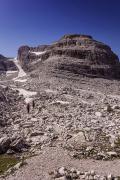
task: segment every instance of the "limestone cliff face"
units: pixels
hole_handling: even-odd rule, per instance
[[[19,48],[18,53],[18,57],[17,57],[19,60],[22,67],[24,66],[25,67],[27,62],[28,65],[29,61],[29,52],[30,48],[27,46],[23,46]]]
[[[9,58],[7,58],[2,55],[0,55],[0,73],[12,70],[17,70],[17,68],[13,62],[9,60],[7,59]]]
[[[91,36],[87,35],[71,34],[73,35],[64,35],[61,39],[50,45],[46,45],[35,47],[22,46],[18,51],[18,57],[21,64],[24,68],[25,69],[30,70],[35,68],[31,65],[34,64],[40,60],[46,63],[48,59],[54,57],[58,57],[59,61],[57,67],[58,72],[60,70],[69,71],[73,73],[79,74],[83,74],[88,76],[107,77],[119,78],[120,76],[120,72],[119,67],[120,65],[119,60],[116,54],[112,51],[110,47],[103,43],[97,41],[92,38]],[[53,66],[53,70],[55,66],[56,68],[56,62],[52,61]]]

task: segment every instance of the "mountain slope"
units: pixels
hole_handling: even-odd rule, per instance
[[[13,62],[6,57],[5,57],[2,55],[0,55],[0,73],[13,70],[17,70],[17,68]]]
[[[22,66],[25,69],[29,71],[41,68],[43,64],[44,64],[48,65],[48,69],[46,69],[47,73],[49,71],[52,63],[52,70],[56,74],[61,73],[65,73],[69,72],[69,73],[88,76],[95,77],[116,78],[120,78],[120,65],[119,60],[116,54],[112,52],[111,48],[103,43],[99,42],[95,40],[90,36],[86,35],[82,35],[74,34],[72,35],[67,35],[63,36],[60,40],[48,46],[47,45],[41,46],[34,48],[26,46],[23,46],[19,48],[18,53],[18,58]]]

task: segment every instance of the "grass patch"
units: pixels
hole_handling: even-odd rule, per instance
[[[20,160],[19,161],[16,157],[12,156],[4,155],[0,155],[0,175],[1,175],[11,167],[17,164]]]

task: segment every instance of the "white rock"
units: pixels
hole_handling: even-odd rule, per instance
[[[31,141],[33,143],[31,144],[38,145],[42,142],[39,140],[41,140],[39,136],[34,136],[26,140],[29,142]]]
[[[23,162],[21,162],[17,163],[14,167],[15,169],[19,169],[23,164]]]
[[[31,118],[31,121],[33,122],[37,122],[40,121],[36,118]]]
[[[92,146],[88,146],[86,149],[86,151],[90,151],[94,148]]]
[[[70,147],[74,147],[75,149],[79,149],[81,146],[86,144],[87,143],[85,137],[84,133],[82,131],[74,135],[73,136],[73,137],[68,140],[68,147],[70,144]]]
[[[20,126],[21,125],[18,124],[14,125],[12,130],[14,131],[18,131],[20,127]]]
[[[95,171],[93,170],[91,170],[90,173],[93,177],[95,175]]]
[[[102,117],[102,113],[100,112],[95,112],[95,115],[98,117]]]
[[[77,175],[79,176],[81,172],[78,170],[77,171]]]
[[[76,173],[77,172],[76,169],[72,168],[71,169],[70,171],[73,173]]]
[[[67,180],[67,179],[64,175],[63,177],[57,178],[54,179],[56,180]]]
[[[120,109],[120,106],[116,105],[112,106],[113,111],[115,109]]]
[[[113,151],[109,151],[111,152],[107,152],[107,156],[108,155],[112,157],[113,156],[117,156],[117,153]]]
[[[108,180],[112,180],[113,177],[112,174],[109,174],[107,177]]]
[[[116,146],[115,141],[116,143],[117,137],[115,135],[111,134],[110,133],[110,137],[109,140],[111,144],[111,147],[115,147]]]
[[[65,176],[65,167],[61,167],[61,169],[60,167],[58,171],[59,173],[59,174],[63,176],[64,174]]]

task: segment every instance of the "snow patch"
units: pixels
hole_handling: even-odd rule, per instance
[[[32,101],[33,99],[33,95],[34,97],[37,93],[38,92],[28,91],[26,90],[21,88],[17,88],[15,89],[19,91],[19,95],[23,95],[25,99],[25,102],[28,103]]]
[[[15,82],[25,82],[28,80],[26,79],[22,79],[20,78],[26,77],[26,73],[25,72],[20,65],[18,60],[17,59],[16,57],[13,61],[17,67],[18,69],[18,76],[15,78],[13,78],[14,83]]]
[[[19,71],[18,73],[18,77],[13,80],[26,76],[26,74],[22,68],[21,67],[18,61],[18,60],[15,59],[14,62],[17,67]]]
[[[26,79],[17,79],[13,81],[17,82],[26,82],[28,80]]]
[[[17,72],[19,71],[6,71],[6,74],[12,74]]]
[[[54,105],[55,104],[68,105],[71,103],[67,101],[55,100],[57,101],[52,101],[54,102],[50,103]]]
[[[17,71],[6,71],[6,75],[7,77],[12,75],[13,74],[19,72]]]
[[[30,52],[36,55],[41,55],[45,53],[46,53],[46,51],[38,52],[34,51]]]
[[[64,104],[69,104],[71,102],[57,100],[58,101],[54,101],[57,103]]]

